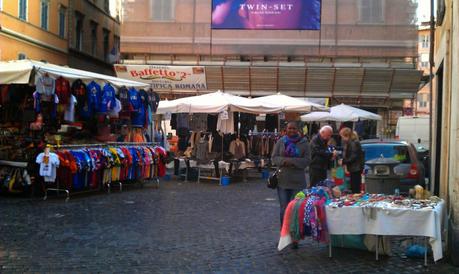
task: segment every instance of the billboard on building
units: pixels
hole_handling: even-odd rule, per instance
[[[240,29],[263,30],[319,30],[321,21],[321,0],[212,0],[212,29]]]
[[[207,90],[205,67],[201,66],[178,66],[156,65],[128,65],[116,64],[115,69],[117,76],[121,78],[142,82],[150,84],[154,90]]]

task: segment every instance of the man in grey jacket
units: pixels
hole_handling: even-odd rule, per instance
[[[309,143],[299,133],[297,124],[294,122],[289,122],[287,126],[287,132],[275,145],[272,154],[272,161],[280,170],[278,177],[278,185],[277,189],[279,198],[280,208],[280,222],[282,228],[282,224],[285,210],[289,202],[294,199],[295,195],[306,187],[305,170],[309,165],[310,161],[310,152]]]

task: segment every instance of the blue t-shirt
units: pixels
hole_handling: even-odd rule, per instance
[[[108,82],[103,88],[103,89],[99,98],[99,102],[100,102],[98,111],[104,113],[108,111],[109,109],[111,110],[115,107],[116,103],[115,98],[115,90]]]
[[[138,91],[134,88],[130,88],[129,91],[129,102],[131,106],[133,111],[136,111],[143,105]]]
[[[141,105],[139,109],[132,114],[131,124],[136,127],[142,127],[145,125],[146,121],[146,113],[145,109],[143,105]]]
[[[98,84],[94,81],[93,81],[87,85],[87,98],[89,110],[92,113],[98,112],[99,108],[99,96],[101,93],[101,88],[99,84]]]

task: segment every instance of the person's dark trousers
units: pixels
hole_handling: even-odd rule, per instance
[[[310,187],[314,186],[318,183],[326,179],[327,177],[327,170],[325,169],[320,169],[310,168],[309,175],[310,173]]]
[[[286,189],[279,187],[277,187],[278,196],[280,205],[280,224],[282,229],[282,227],[285,211],[290,201],[294,199],[295,195],[302,189]]]
[[[220,173],[218,160],[214,160],[213,162],[215,170],[216,177],[220,178]]]
[[[351,172],[350,175],[350,179],[351,189],[352,193],[360,193],[361,189],[361,171],[356,171],[358,172]]]

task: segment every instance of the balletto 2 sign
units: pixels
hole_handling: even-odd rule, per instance
[[[149,83],[154,90],[207,90],[205,67],[199,66],[174,66],[152,65],[124,65],[118,64],[114,66],[118,77],[128,79],[135,80],[140,82]]]

